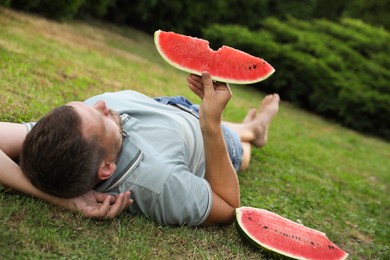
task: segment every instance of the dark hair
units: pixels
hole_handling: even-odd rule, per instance
[[[76,197],[85,193],[94,188],[98,183],[98,179],[97,174],[99,165],[105,156],[105,150],[100,145],[96,137],[84,138],[81,129],[81,118],[71,106],[62,106],[53,110],[39,120],[28,134],[23,144],[20,163],[23,172],[33,185],[42,191],[55,196],[69,198]]]

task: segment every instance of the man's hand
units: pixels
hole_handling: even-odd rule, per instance
[[[210,126],[208,125],[214,126],[217,124],[218,128],[222,120],[222,114],[226,106],[232,95],[230,88],[227,83],[218,82],[214,82],[208,72],[203,72],[202,77],[191,74],[188,78],[189,88],[197,95],[202,99],[202,103],[200,107],[200,120],[201,126]]]
[[[80,212],[83,216],[87,217],[96,218],[111,219],[117,216],[121,213],[131,205],[133,201],[129,198],[130,194],[129,191],[119,194],[115,196],[108,194],[101,193],[95,191],[91,191],[81,196],[70,199],[65,199],[65,207],[71,210]]]

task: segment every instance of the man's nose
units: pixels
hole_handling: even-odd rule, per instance
[[[100,111],[101,112],[105,115],[108,115],[109,114],[109,110],[106,105],[105,101],[101,100],[100,100],[96,102],[94,106],[96,110]]]

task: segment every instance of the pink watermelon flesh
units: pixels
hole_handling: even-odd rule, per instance
[[[325,234],[321,232],[304,226],[266,210],[249,207],[236,208],[236,219],[239,231],[244,233],[244,235],[259,246],[266,249],[292,258],[301,259],[325,259],[329,260],[336,259],[345,259],[348,255],[327,238]]]
[[[187,72],[199,75],[204,71],[208,71],[215,80],[223,82],[241,84],[250,84],[261,81],[269,77],[275,71],[273,67],[261,58],[257,58],[239,50],[229,47],[223,46],[216,51],[212,50],[209,46],[209,42],[205,40],[193,37],[183,35],[172,32],[166,32],[159,30],[154,33],[155,45],[160,54],[168,63],[177,68]]]

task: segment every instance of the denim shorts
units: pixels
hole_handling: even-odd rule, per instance
[[[221,126],[223,132],[224,138],[229,156],[232,163],[236,171],[238,171],[241,165],[242,161],[243,151],[240,139],[237,133],[228,127],[224,125]],[[177,107],[193,115],[198,118],[199,110],[199,105],[193,103],[184,97],[180,96],[176,96],[172,97],[159,97],[154,99],[163,104],[172,105]]]

